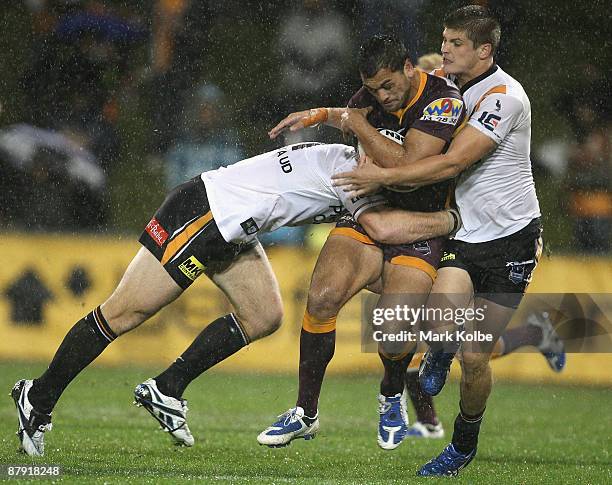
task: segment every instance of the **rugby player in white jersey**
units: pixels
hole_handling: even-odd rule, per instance
[[[44,433],[51,428],[51,412],[67,385],[117,337],[135,328],[179,296],[202,274],[206,274],[225,294],[234,307],[234,312],[219,318],[208,325],[181,356],[160,375],[137,386],[134,399],[149,411],[179,444],[191,446],[194,440],[186,422],[186,404],[182,397],[184,389],[196,377],[251,342],[273,333],[281,325],[282,307],[278,284],[256,235],[284,226],[335,220],[346,208],[373,239],[392,244],[411,242],[442,236],[456,229],[458,216],[448,211],[425,213],[403,211],[386,207],[382,196],[352,197],[331,185],[332,174],[354,168],[357,163],[354,147],[304,143],[285,147],[206,173],[172,190],[140,236],[142,247],[129,265],[118,286],[107,300],[75,324],[67,334],[46,371],[38,379],[18,381],[11,392],[19,415],[18,435],[22,449],[29,455],[42,455],[44,451]]]
[[[463,219],[463,225],[455,237],[447,242],[428,305],[432,307],[469,308],[473,297],[475,307],[486,308],[485,319],[476,324],[477,328],[493,335],[492,343],[462,348],[460,410],[455,422],[452,442],[437,456],[419,470],[419,475],[455,475],[473,459],[476,453],[480,426],[492,385],[492,376],[489,361],[496,340],[510,320],[529,282],[541,251],[540,211],[531,171],[530,153],[531,113],[530,102],[520,83],[495,64],[494,56],[501,34],[499,24],[484,7],[471,5],[454,11],[445,17],[442,48],[444,74],[454,80],[460,89],[465,102],[469,118],[467,125],[453,140],[447,152],[400,167],[381,168],[389,165],[382,159],[349,173],[336,176],[335,182],[353,195],[375,192],[381,185],[402,185],[421,186],[457,177],[456,202]],[[421,388],[432,395],[438,394],[443,386],[454,355],[458,348],[458,341],[446,341],[445,345],[432,343],[421,370]],[[439,322],[428,322],[439,335],[450,328]]]

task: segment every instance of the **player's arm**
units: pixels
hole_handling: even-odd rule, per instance
[[[457,211],[444,211],[428,213],[420,212],[413,212],[387,207],[385,198],[379,194],[360,197],[352,197],[340,189],[333,189],[341,203],[364,228],[371,238],[383,243],[390,244],[410,243],[446,235],[457,230],[461,222]],[[355,161],[347,161],[346,166],[354,166]]]
[[[395,244],[412,243],[454,233],[459,227],[461,222],[457,211],[450,210],[435,212],[413,212],[382,206],[377,206],[366,210],[359,215],[357,219],[372,239],[387,244]]]
[[[294,132],[309,127],[313,127],[322,123],[338,129],[342,129],[342,117],[345,113],[354,111],[363,113],[364,118],[373,109],[369,107],[367,108],[316,108],[292,113],[287,116],[268,132],[270,139],[274,139],[283,132],[287,130]]]
[[[400,145],[384,136],[368,122],[367,118],[359,110],[349,110],[343,119],[342,126],[343,130],[353,132],[358,139],[364,151],[382,167],[400,167],[430,156],[440,154],[444,148],[446,140],[414,128],[409,129],[405,136],[403,144]]]
[[[407,185],[416,187],[435,183],[455,177],[463,171],[487,155],[496,148],[497,143],[493,140],[468,124],[456,137],[446,153],[427,157],[401,167],[383,168],[371,163],[362,164],[357,170],[334,175],[333,180],[334,184],[350,192],[353,197],[369,193],[375,185]]]
[[[505,94],[499,93],[486,97],[469,119],[468,123],[455,137],[446,153],[426,158],[405,166],[386,169],[380,168],[372,164],[366,164],[349,173],[339,173],[334,176],[334,184],[348,190],[353,196],[368,193],[375,184],[390,185],[408,185],[416,187],[431,184],[455,177],[467,168],[484,158],[498,146],[526,112],[521,99]]]

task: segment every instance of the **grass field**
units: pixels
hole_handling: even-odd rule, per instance
[[[426,481],[415,476],[416,469],[446,445],[446,440],[406,441],[396,451],[384,452],[376,446],[376,398],[377,380],[375,376],[329,377],[325,384],[320,408],[322,429],[316,440],[306,442],[300,439],[285,449],[268,449],[257,445],[255,436],[295,400],[296,379],[292,376],[241,375],[213,373],[199,379],[188,390],[190,425],[197,444],[191,449],[173,447],[167,434],[157,430],[156,422],[142,409],[131,406],[133,386],[152,374],[151,370],[134,368],[93,368],[86,371],[67,391],[55,410],[53,430],[46,435],[46,456],[36,460],[17,453],[16,417],[12,400],[5,396],[0,402],[0,464],[54,464],[63,466],[62,483],[210,483],[299,483],[322,484],[420,483]],[[480,484],[503,483],[514,484],[555,483],[612,484],[612,393],[609,389],[533,386],[498,383],[491,398],[482,431],[477,458],[454,482]],[[0,367],[0,390],[7,393],[18,378],[39,375],[44,366],[3,363]],[[457,383],[450,383],[436,402],[449,436],[457,403]]]

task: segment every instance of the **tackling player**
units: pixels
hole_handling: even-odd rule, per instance
[[[191,446],[194,440],[186,422],[186,404],[182,397],[184,389],[193,379],[251,342],[273,333],[281,325],[282,305],[277,282],[264,252],[256,237],[260,233],[274,230],[282,226],[335,220],[346,208],[374,239],[390,243],[410,242],[444,235],[456,229],[457,215],[450,212],[414,213],[388,208],[382,196],[351,197],[331,185],[332,174],[352,168],[357,162],[354,147],[304,143],[284,147],[217,170],[206,172],[173,190],[147,225],[139,240],[143,246],[131,262],[110,298],[76,323],[66,335],[48,368],[38,379],[17,381],[11,393],[18,411],[18,434],[21,446],[28,455],[42,455],[44,451],[44,433],[51,428],[51,412],[68,384],[119,336],[135,328],[178,297],[202,274],[206,274],[225,294],[234,307],[234,312],[212,321],[177,360],[161,374],[140,384],[135,391],[136,402],[144,406],[172,436],[178,444]]]
[[[539,314],[532,314],[526,320],[525,324],[507,331],[498,340],[492,353],[492,359],[506,356],[525,346],[535,346],[545,358],[551,369],[555,372],[561,372],[565,365],[565,354],[563,342],[556,332],[548,314],[544,312]],[[444,438],[444,429],[436,414],[433,397],[422,391],[418,376],[418,370],[423,356],[421,352],[413,357],[406,374],[406,392],[411,402],[415,412],[416,421],[412,422],[407,431],[407,437],[416,438]],[[432,53],[421,56],[416,66],[428,73],[442,68],[443,57],[437,53]]]
[[[434,281],[441,254],[442,237],[415,244],[390,246],[376,244],[350,216],[342,218],[328,238],[321,252],[312,277],[300,338],[299,388],[296,406],[290,409],[258,436],[258,443],[270,446],[282,446],[297,438],[310,438],[319,429],[318,402],[326,368],[334,353],[336,318],[343,305],[362,289],[382,279],[383,294],[402,294],[416,306],[424,304]],[[402,166],[444,151],[464,116],[463,102],[455,86],[445,79],[427,74],[413,65],[403,44],[390,36],[375,36],[364,43],[360,50],[359,69],[364,86],[350,99],[349,108],[322,108],[290,114],[269,132],[272,139],[287,129],[295,131],[318,121],[355,134],[365,153],[377,159],[383,158],[395,166]],[[396,349],[380,348],[379,353],[386,372],[380,385],[378,443],[384,449],[395,449],[405,437],[408,426],[403,397],[404,375],[412,354],[409,348]],[[400,188],[386,191],[385,196],[394,206],[421,211],[437,211],[446,205],[450,191],[450,183],[444,182],[414,191],[405,192]],[[395,142],[383,135],[395,138]]]
[[[531,171],[530,152],[531,118],[530,102],[520,83],[495,64],[494,55],[500,39],[500,25],[485,8],[472,5],[453,11],[445,18],[442,47],[444,73],[454,80],[460,88],[469,114],[468,124],[454,140],[446,153],[397,168],[383,158],[377,160],[384,169],[369,163],[359,170],[337,176],[336,182],[356,194],[368,193],[382,185],[403,184],[417,186],[440,182],[457,176],[456,201],[463,218],[463,226],[453,239],[447,241],[439,272],[429,303],[433,307],[468,307],[474,295],[475,306],[487,308],[485,321],[478,323],[479,328],[496,336],[501,334],[521,300],[541,252],[541,236],[540,212]],[[455,421],[452,442],[437,456],[419,470],[420,475],[455,475],[473,459],[476,453],[480,426],[493,381],[489,362],[493,348],[492,344],[475,349],[462,349],[460,411]],[[457,348],[457,342],[448,342],[446,347],[432,345],[425,359],[420,381],[423,389],[433,396],[441,390]],[[431,322],[436,332],[447,330],[438,322]]]

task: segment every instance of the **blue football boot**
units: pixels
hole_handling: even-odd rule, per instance
[[[443,350],[435,351],[429,349],[425,354],[419,368],[419,380],[422,390],[430,396],[435,396],[441,391],[445,384],[455,353],[444,352]]]
[[[278,420],[258,435],[257,440],[260,445],[265,445],[269,447],[283,447],[289,445],[292,440],[300,438],[307,440],[313,439],[319,430],[319,423],[318,414],[313,418],[304,417],[304,408],[297,406],[278,416]]]
[[[404,394],[397,394],[392,397],[386,397],[379,394],[379,422],[377,442],[382,449],[389,450],[397,448],[407,435],[409,421],[406,409],[406,402]]]
[[[466,454],[457,451],[452,443],[451,443],[436,457],[421,467],[421,468],[416,474],[420,476],[456,476],[460,470],[467,466],[472,461],[476,454],[476,449]]]

